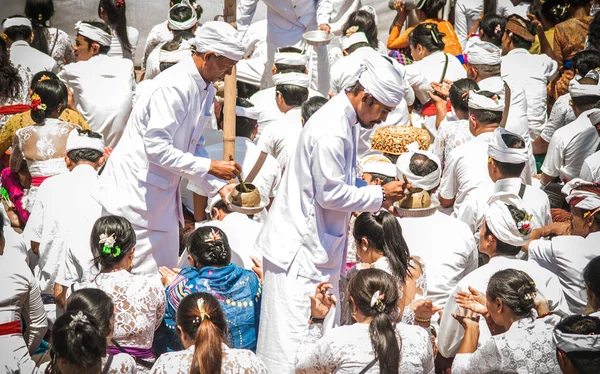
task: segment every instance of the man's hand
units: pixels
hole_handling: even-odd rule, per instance
[[[322,24],[320,25],[319,25],[317,29],[323,31],[325,31],[328,35],[330,32],[330,26],[327,24]]]
[[[469,286],[469,292],[459,291],[455,297],[455,299],[458,305],[463,308],[471,311],[478,314],[487,315],[488,313],[486,306],[486,296],[482,293],[473,288],[474,287]]]
[[[544,29],[542,24],[534,14],[528,13],[527,12],[527,17],[535,28],[536,30],[537,35],[543,34],[544,33]]]
[[[241,166],[237,162],[233,161],[229,161],[211,160],[210,168],[208,173],[220,179],[227,180],[235,178],[236,176],[235,172],[241,172]]]
[[[219,195],[220,195],[223,202],[227,205],[228,203],[226,199],[226,196],[233,191],[233,190],[237,184],[238,183],[231,183],[222,187],[219,191]]]
[[[179,273],[180,269],[174,269],[172,270],[167,267],[162,266],[158,270],[161,276],[161,280],[164,286],[166,286],[170,285],[177,275]]]
[[[452,82],[445,79],[443,83],[435,82],[431,82],[430,85],[433,89],[435,94],[436,95],[443,99],[447,98],[449,95],[449,90],[452,85]]]
[[[396,201],[401,200],[405,195],[405,191],[409,192],[407,191],[413,186],[405,181],[393,181],[386,184],[382,186],[383,192],[385,193],[386,201],[392,203]]]

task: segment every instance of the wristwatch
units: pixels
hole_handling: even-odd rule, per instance
[[[324,318],[315,318],[312,316],[311,316],[308,322],[310,324],[323,324],[324,322]]]

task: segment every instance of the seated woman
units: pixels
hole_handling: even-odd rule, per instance
[[[225,314],[216,297],[208,293],[200,293],[192,293],[184,297],[178,305],[176,319],[176,329],[185,349],[182,351],[163,354],[156,362],[151,371],[152,374],[188,374],[212,373],[233,374],[244,373],[267,374],[267,369],[262,361],[252,352],[248,350],[230,348],[227,344],[228,338],[228,325]]]
[[[10,60],[8,52],[7,43],[4,38],[0,38],[0,129],[12,115],[23,112],[29,109],[28,105],[29,101],[27,89],[32,75],[30,71],[24,67],[20,66],[13,66]]]
[[[501,48],[502,39],[504,32],[507,20],[503,17],[494,13],[490,13],[483,16],[477,28],[477,33],[470,35],[466,43],[463,53],[464,55],[468,56],[469,51],[470,47],[478,41],[482,41],[491,43]],[[465,63],[469,61],[467,56],[467,59]]]
[[[168,269],[164,268],[158,269],[164,275],[163,280],[166,286],[167,306],[164,319],[170,334],[173,338],[177,326],[176,317],[177,308],[184,297],[195,292],[207,292],[213,294],[220,303],[228,322],[228,342],[231,347],[236,348],[255,350],[258,331],[262,289],[258,277],[254,272],[239,267],[231,262],[231,250],[226,234],[220,229],[213,226],[204,226],[195,230],[188,239],[188,258],[191,265],[184,268],[176,275]],[[169,348],[175,350],[180,349],[181,345],[176,339],[170,339]]]
[[[560,317],[551,315],[546,302],[540,302],[536,312],[537,290],[534,281],[523,271],[512,269],[497,271],[491,278],[485,295],[469,287],[470,293],[460,292],[457,297],[458,304],[468,311],[464,316],[452,314],[465,330],[465,335],[452,366],[452,374],[473,373],[515,373],[525,369],[527,373],[547,374],[560,373],[556,356],[555,347],[552,341],[552,332]],[[492,336],[478,346],[479,332],[478,317],[473,317],[475,312],[483,315],[491,331],[505,331]],[[542,313],[538,318],[538,313]]]
[[[380,269],[364,269],[353,276],[347,287],[348,300],[355,324],[338,327],[323,333],[323,321],[332,306],[336,301],[334,296],[326,292],[334,287],[324,282],[318,284],[314,296],[310,296],[311,310],[309,332],[304,341],[300,346],[296,355],[295,366],[296,374],[313,373],[410,373],[414,374],[434,372],[433,353],[429,335],[426,330],[420,327],[397,323],[399,295],[395,278]]]
[[[90,241],[94,255],[94,265],[100,273],[90,282],[71,285],[67,292],[67,300],[73,290],[85,288],[96,288],[105,292],[111,299],[115,305],[115,314],[114,335],[108,350],[109,354],[127,353],[136,358],[138,372],[147,372],[152,365],[154,358],[152,348],[152,342],[155,330],[160,326],[165,308],[165,297],[162,286],[158,277],[130,274],[134,264],[134,248],[136,241],[135,233],[129,221],[124,218],[116,216],[106,216],[98,219],[91,232]]]

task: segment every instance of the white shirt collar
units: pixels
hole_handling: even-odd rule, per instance
[[[356,112],[351,103],[347,95],[346,91],[345,91],[341,93],[336,96],[340,96],[340,101],[344,107],[344,111],[348,120],[350,127],[354,127],[358,122],[358,118]]]
[[[197,68],[191,55],[190,56],[181,61],[186,65],[186,66],[191,76],[194,80],[201,91],[203,90],[207,90],[208,86],[207,82],[204,79],[199,73]]]
[[[23,47],[23,46],[32,48],[29,44],[29,43],[23,40],[18,40],[20,41],[13,42],[11,46],[11,49],[15,47]]]
[[[91,176],[93,175],[97,177],[98,173],[96,169],[95,170],[93,166],[83,163],[85,164],[80,164],[76,166],[72,169],[71,173],[83,176]]]
[[[530,52],[523,48],[514,48],[505,55],[507,56],[513,54],[530,54],[528,53]]]
[[[490,263],[489,264],[501,261],[504,261],[517,260],[516,256],[512,255],[497,255],[491,258],[490,259],[488,263]]]
[[[517,189],[517,191],[520,187],[522,182],[520,178],[506,178],[498,180],[497,180],[494,185],[494,192],[511,191]]]

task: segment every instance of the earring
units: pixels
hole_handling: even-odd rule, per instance
[[[362,247],[363,251],[367,251],[368,248],[366,247]]]

